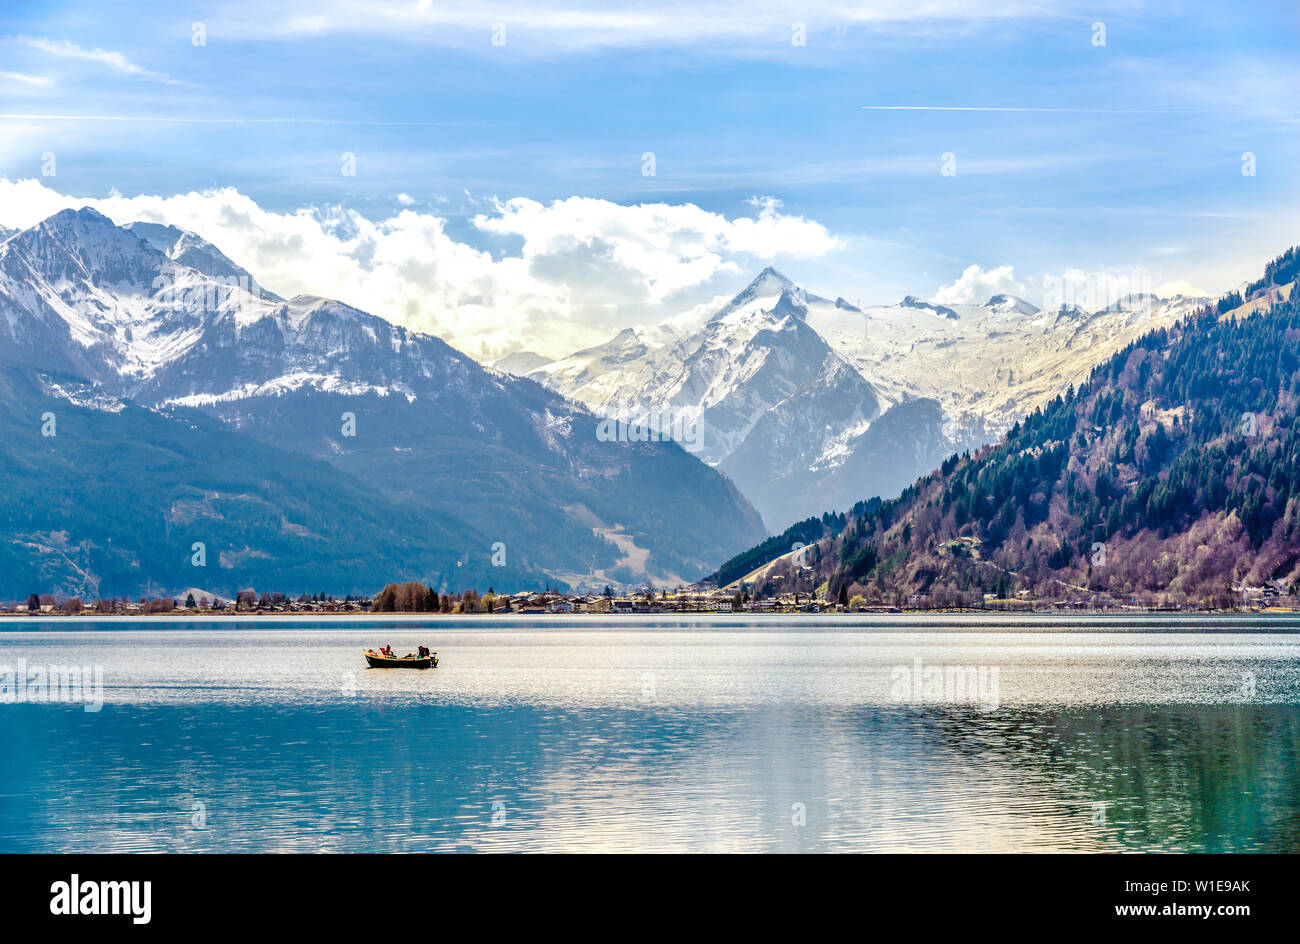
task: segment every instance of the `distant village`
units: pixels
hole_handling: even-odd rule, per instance
[[[570,593],[552,589],[506,593],[468,591],[440,594],[419,583],[391,584],[373,597],[349,595],[340,598],[324,593],[297,595],[242,590],[230,598],[196,589],[174,596],[102,598],[89,603],[76,596],[33,594],[25,601],[0,602],[0,616],[88,616],[336,614],[420,613],[454,615],[482,614],[493,615],[596,614],[761,613],[1040,612],[1098,612],[1288,611],[1300,609],[1300,599],[1280,582],[1272,581],[1259,586],[1237,586],[1216,605],[1163,606],[1136,599],[1117,599],[1103,592],[1076,593],[1057,599],[1035,598],[1026,590],[1004,600],[990,593],[956,602],[917,592],[894,604],[865,601],[861,596],[831,601],[820,592],[793,592],[754,597],[747,591],[701,583],[671,589],[606,587],[601,593]]]
[[[384,591],[373,597],[350,595],[340,598],[326,594],[294,596],[245,590],[228,599],[216,594],[190,591],[181,596],[100,599],[89,604],[79,598],[34,594],[26,601],[12,601],[0,607],[0,613],[11,615],[39,614],[52,616],[188,614],[371,613],[490,614],[501,615],[655,613],[729,613],[739,611],[814,612],[832,609],[809,593],[797,593],[758,602],[750,601],[747,594],[732,594],[704,584],[672,590],[641,589],[575,594],[552,590],[478,594],[472,590],[459,594],[439,594],[420,585],[391,585],[420,588],[403,598],[385,600]]]

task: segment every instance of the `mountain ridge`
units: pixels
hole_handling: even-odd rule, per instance
[[[694,425],[697,453],[731,477],[758,508],[771,531],[828,506],[848,507],[864,490],[884,494],[900,489],[951,451],[981,446],[1070,383],[1082,379],[1095,361],[1136,337],[1146,326],[1171,323],[1192,310],[1197,300],[1177,299],[1100,310],[1081,318],[1076,309],[1045,312],[1015,295],[993,294],[983,305],[940,305],[908,295],[896,306],[860,306],[810,293],[769,265],[692,333],[626,328],[607,341],[522,372],[595,410],[635,424],[668,416]],[[753,380],[763,363],[773,379],[761,393]],[[845,377],[840,365],[849,365],[857,379]],[[773,360],[753,357],[763,347]]]
[[[159,413],[189,408],[219,420],[233,431],[274,447],[328,462],[382,493],[384,501],[417,504],[456,530],[458,521],[481,519],[465,536],[480,559],[497,558],[496,544],[538,571],[625,582],[690,580],[705,570],[716,548],[757,539],[763,533],[759,517],[730,482],[670,442],[604,441],[591,411],[533,382],[482,366],[444,342],[334,300],[308,295],[281,300],[234,273],[197,236],[167,229],[144,229],[154,242],[88,208],[61,212],[0,244],[1,360],[86,379],[105,395],[125,398]],[[196,252],[213,277],[172,258]]]

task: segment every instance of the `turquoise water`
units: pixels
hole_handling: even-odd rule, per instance
[[[1192,620],[1075,618],[1064,633],[1061,620],[897,617],[851,626],[835,618],[746,621],[740,618],[676,622],[439,621],[222,623],[0,623],[0,667],[76,665],[102,669],[102,708],[33,698],[0,707],[0,851],[1300,851],[1300,628],[1294,622],[1243,617]],[[426,672],[367,669],[358,649],[385,643],[400,653],[426,642],[440,654],[441,667]]]

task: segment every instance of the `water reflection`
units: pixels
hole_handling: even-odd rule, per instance
[[[108,705],[97,715],[69,705],[0,705],[0,850],[5,851],[823,851],[1300,851],[1300,688],[1296,640],[1276,637],[1025,637],[1021,635],[846,634],[468,633],[440,643],[448,657],[435,673],[369,672],[356,666],[358,632],[0,635],[0,664],[13,657],[98,660],[107,667]],[[889,668],[915,658],[1000,666],[1000,706],[897,704],[889,700]],[[1243,697],[1238,680],[1247,672],[1259,680],[1251,701]]]
[[[204,850],[525,850],[562,849],[794,851],[824,850],[1075,850],[1296,851],[1300,846],[1297,713],[1287,706],[1246,706],[974,711],[867,708],[830,712],[774,706],[752,711],[477,709],[462,706],[301,708],[132,706],[116,710],[112,724],[56,705],[9,707],[2,742],[0,845],[5,851]]]

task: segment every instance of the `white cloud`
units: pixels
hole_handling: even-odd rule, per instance
[[[586,270],[588,292],[594,288],[603,297],[624,293],[627,282],[640,283],[640,301],[657,304],[686,289],[703,284],[719,273],[741,271],[735,257],[746,254],[765,260],[780,256],[818,257],[842,246],[820,223],[778,213],[779,202],[763,204],[757,217],[728,218],[690,204],[646,204],[627,206],[597,199],[574,197],[544,205],[524,197],[494,204],[494,213],[475,216],[474,224],[486,232],[524,237],[522,257],[533,276],[552,283],[567,283]]]
[[[1177,295],[1182,295],[1190,297],[1213,297],[1216,293],[1207,290],[1196,284],[1186,280],[1175,280],[1175,281],[1163,283],[1155,288],[1155,294],[1163,298],[1168,298]]]
[[[781,213],[777,201],[762,202],[755,216],[728,217],[690,204],[622,205],[603,200],[575,197],[546,204],[523,198],[493,202],[491,210],[473,217],[473,226],[510,247],[497,256],[449,236],[444,218],[409,208],[378,222],[341,208],[313,208],[281,213],[268,211],[234,188],[172,195],[80,199],[55,192],[36,180],[0,180],[0,225],[23,229],[66,207],[91,205],[120,224],[137,220],[169,223],[203,235],[270,289],[282,295],[313,294],[333,297],[402,324],[438,335],[474,356],[488,358],[523,347],[558,356],[600,341],[621,329],[665,318],[716,294],[727,280],[737,282],[763,262],[778,257],[821,257],[842,245],[821,223]]]
[[[53,40],[48,38],[21,35],[13,38],[30,47],[57,57],[101,64],[115,71],[128,76],[171,84],[183,84],[167,75],[145,68],[133,62],[121,53],[97,48],[88,49],[66,40]]]
[[[505,24],[504,45],[526,54],[541,50],[664,45],[687,46],[708,44],[721,49],[758,45],[791,49],[792,23],[805,23],[809,35],[855,27],[876,28],[893,23],[967,29],[970,22],[1055,17],[1078,5],[1072,0],[991,0],[975,5],[966,0],[876,0],[868,5],[837,0],[661,0],[610,4],[605,0],[505,0],[486,9],[475,4],[420,2],[406,0],[299,0],[269,8],[259,3],[254,17],[245,4],[229,5],[220,25],[222,35],[250,39],[338,34],[400,36],[403,41],[475,45],[489,52],[496,24]],[[1085,15],[1096,13],[1095,3]]]
[[[935,304],[956,305],[983,305],[993,294],[1009,294],[1023,297],[1026,293],[1026,286],[1015,280],[1012,265],[1005,265],[986,270],[973,264],[964,269],[960,277],[950,284],[941,286],[931,299]]]

